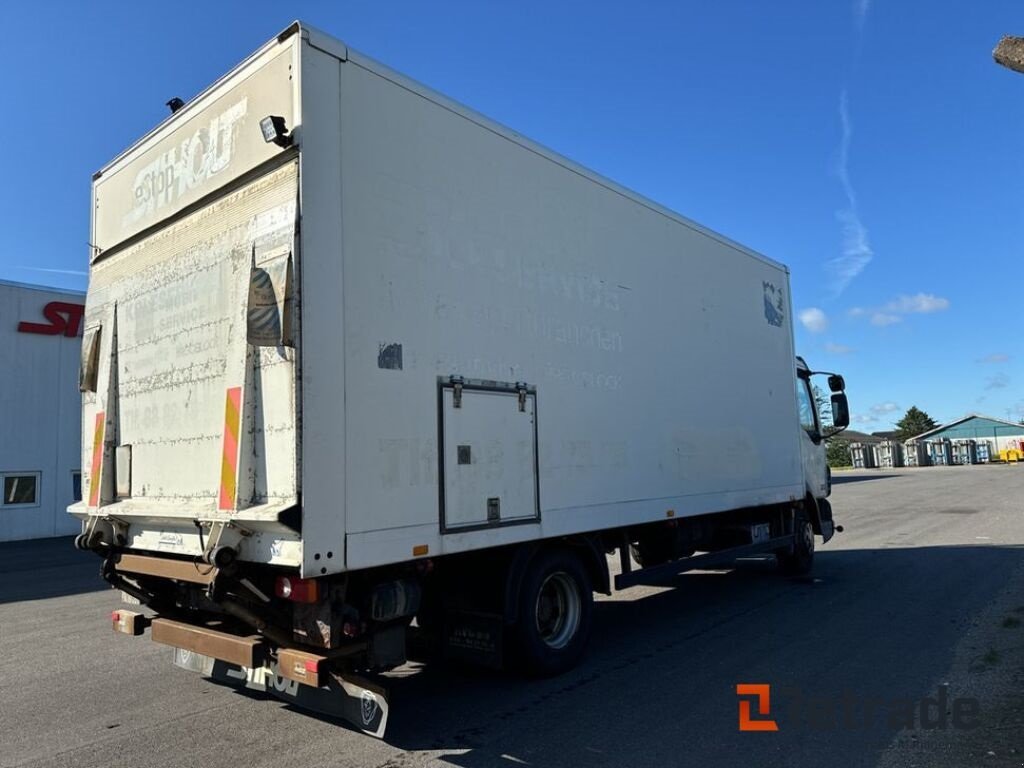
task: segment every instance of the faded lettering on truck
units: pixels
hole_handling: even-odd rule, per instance
[[[180,143],[159,155],[137,172],[133,184],[133,206],[123,219],[122,225],[127,227],[173,203],[187,192],[199,186],[229,166],[237,137],[239,124],[248,112],[248,98],[242,98],[185,137]]]

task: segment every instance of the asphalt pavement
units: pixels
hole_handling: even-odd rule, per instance
[[[391,721],[384,741],[364,736],[344,726],[291,709],[275,699],[223,687],[172,666],[169,648],[110,632],[109,613],[120,605],[118,595],[102,586],[98,557],[75,552],[69,539],[0,544],[0,766],[303,766],[633,766],[833,766],[1021,764],[1024,724],[1014,727],[1017,701],[1008,686],[1021,678],[1024,609],[1024,465],[837,472],[832,506],[845,531],[819,549],[812,577],[785,578],[766,559],[744,561],[731,570],[683,574],[662,587],[638,587],[598,601],[589,653],[579,668],[553,680],[525,680],[503,673],[459,667],[409,665],[391,675]],[[770,712],[775,731],[739,731],[737,684],[770,684]],[[976,701],[970,728],[956,728],[950,720],[957,699]],[[945,721],[939,728],[937,706],[920,715],[920,700],[944,696]]]

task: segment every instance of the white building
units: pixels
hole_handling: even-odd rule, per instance
[[[0,281],[0,464],[0,541],[57,536],[78,533],[81,524],[66,512],[66,507],[81,496],[81,401],[78,385],[84,294],[80,292]]]

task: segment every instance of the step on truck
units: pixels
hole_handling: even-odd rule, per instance
[[[275,694],[382,734],[389,710],[381,675],[417,653],[552,675],[578,663],[590,632],[593,595],[752,555],[773,554],[787,573],[811,568],[816,535],[827,541],[834,533],[823,438],[849,421],[843,378],[830,374],[832,424],[821,424],[806,364],[795,355],[787,268],[678,215],[371,60],[315,29],[297,22],[185,105],[93,176],[91,250],[81,366],[84,498],[69,509],[83,524],[75,545],[101,556],[103,578],[125,595],[113,629],[173,646],[177,665]]]

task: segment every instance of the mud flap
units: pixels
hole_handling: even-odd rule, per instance
[[[362,732],[382,739],[387,725],[389,708],[385,689],[367,680],[350,675],[331,673],[326,686],[316,688],[293,681],[274,674],[275,669],[267,675],[267,691],[276,697],[301,709],[349,722]]]
[[[300,709],[345,721],[364,733],[383,739],[388,720],[389,707],[386,689],[371,681],[351,675],[330,674],[327,685],[316,688],[283,678],[273,664],[265,667],[251,668],[237,666],[196,653],[176,648],[174,652],[174,665],[195,672],[222,684],[267,693]]]
[[[827,543],[833,536],[835,532],[835,527],[833,519],[831,504],[827,499],[822,498],[817,500],[817,509],[820,528],[820,531],[816,531],[823,537],[823,543]]]

